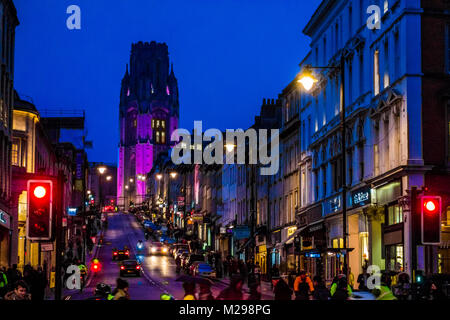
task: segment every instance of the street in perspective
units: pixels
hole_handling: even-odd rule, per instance
[[[351,304],[355,301],[397,301],[393,304],[450,300],[450,1],[415,0],[280,0],[172,1],[71,0],[0,0],[0,304],[18,300],[45,301],[82,301],[153,300],[162,306],[188,300],[183,307],[166,309],[180,316],[246,315],[274,316],[271,301],[290,301],[294,307],[313,300]],[[224,309],[195,309],[198,300],[219,301]]]

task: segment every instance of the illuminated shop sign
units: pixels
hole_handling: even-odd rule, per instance
[[[363,187],[352,192],[352,202],[353,206],[364,206],[371,203],[371,189],[368,187]]]

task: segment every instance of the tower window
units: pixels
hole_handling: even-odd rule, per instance
[[[153,135],[154,141],[158,144],[165,144],[166,142],[166,131],[165,133],[166,127],[166,122],[165,120],[157,119],[152,119],[152,123]]]

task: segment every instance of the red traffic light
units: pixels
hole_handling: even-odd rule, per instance
[[[27,219],[26,223],[27,233],[27,238],[31,240],[50,240],[52,233],[52,192],[53,182],[50,180],[29,180],[27,184]]]
[[[35,197],[39,198],[39,199],[43,198],[46,194],[46,188],[42,186],[36,186],[34,189],[33,193]]]
[[[425,200],[423,206],[424,204],[424,212],[429,213],[436,213],[438,208],[438,202],[436,199],[433,199],[429,200]]]
[[[421,236],[422,244],[437,244],[441,242],[441,209],[442,211],[441,202],[441,197],[437,196],[423,196],[421,199]]]

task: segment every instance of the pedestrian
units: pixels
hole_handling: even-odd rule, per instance
[[[127,281],[120,278],[117,278],[116,281],[116,288],[113,292],[112,295],[114,295],[114,298],[111,300],[130,300],[129,292],[128,291],[129,285]]]
[[[313,279],[314,290],[313,295],[313,299],[315,300],[319,300],[324,301],[329,300],[330,295],[329,291],[326,286],[325,283],[320,276],[316,275]]]
[[[352,292],[351,288],[348,283],[347,279],[345,275],[341,274],[342,275],[339,275],[336,282],[332,284],[330,291],[331,299],[334,300],[339,300],[341,301],[346,300],[351,296]]]
[[[244,282],[241,276],[239,275],[233,275],[230,280],[230,282],[229,287],[228,287],[221,291],[219,295],[216,298],[216,300],[243,300],[243,298],[242,287]]]
[[[2,266],[1,268],[0,266],[0,297],[3,297],[8,291],[8,280],[7,273]]]
[[[253,282],[248,284],[250,296],[246,299],[249,300],[261,300],[261,294],[259,290],[259,283],[257,282]]]
[[[8,282],[9,286],[9,291],[13,290],[14,289],[13,287],[16,282],[20,280],[22,280],[22,274],[17,268],[17,264],[13,264],[12,267],[8,268],[7,273]]]
[[[296,296],[296,300],[309,300],[309,292],[313,293],[314,292],[314,288],[313,284],[311,280],[306,274],[306,272],[302,270],[296,278],[294,284],[294,291]]]
[[[223,273],[222,275],[223,270],[221,256],[220,252],[217,252],[216,254],[215,261],[216,277],[218,278],[222,278]]]
[[[183,283],[183,288],[185,292],[183,300],[197,300],[195,295],[196,291],[196,286],[195,282],[189,281],[187,281]]]
[[[35,277],[34,282],[31,293],[33,299],[31,300],[39,301],[43,301],[45,297],[45,291],[48,282],[45,274],[42,267],[40,266],[39,265],[35,273]]]
[[[368,279],[370,275],[367,272],[367,267],[365,266],[363,266],[362,273],[358,275],[357,281],[358,285],[358,290],[361,291],[368,291],[367,284],[367,279]]]
[[[292,300],[292,290],[285,281],[284,279],[279,279],[274,287],[274,300]]]
[[[199,289],[198,300],[214,300],[214,298],[211,291],[211,285],[212,284],[200,282],[202,283],[199,283]]]
[[[351,269],[352,268],[348,267],[348,275],[349,275],[348,279],[348,283],[349,285],[352,289],[353,291],[354,287],[354,283],[355,277],[353,273],[352,274]]]
[[[261,269],[259,263],[260,262],[256,262],[255,266],[254,267],[254,272],[256,280],[257,281],[260,283],[261,281]]]
[[[22,280],[18,280],[14,285],[13,291],[8,292],[4,297],[5,300],[31,300],[31,295],[27,293],[28,291],[28,287],[26,283]]]
[[[408,274],[403,272],[398,275],[398,279],[397,284],[394,288],[393,286],[393,291],[394,295],[399,299],[397,300],[408,300],[411,293],[411,291],[410,278]]]
[[[376,300],[397,300],[390,288],[391,281],[390,276],[388,273],[384,273],[381,277],[381,284],[379,288],[373,290],[374,295],[376,296]]]
[[[223,262],[223,269],[224,277],[226,277],[229,273],[229,263],[228,259],[225,259]]]

